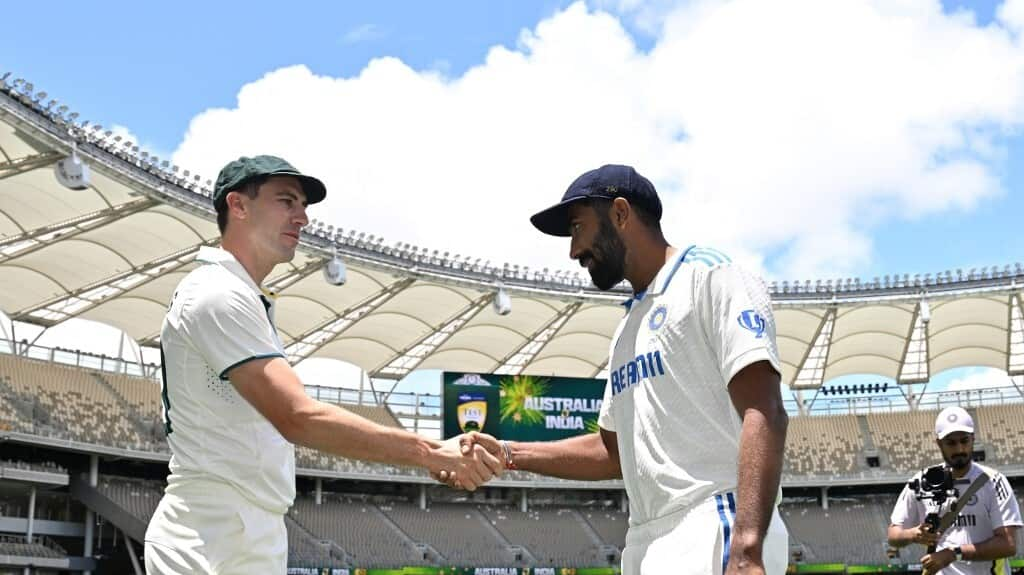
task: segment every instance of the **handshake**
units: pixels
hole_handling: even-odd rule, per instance
[[[426,466],[432,478],[453,488],[473,491],[494,477],[499,477],[506,467],[506,458],[502,443],[491,435],[475,432],[470,432],[446,440],[434,449]]]

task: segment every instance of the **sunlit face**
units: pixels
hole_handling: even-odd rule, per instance
[[[945,463],[954,469],[961,470],[970,465],[972,459],[974,436],[965,432],[959,431],[952,433],[937,441]]]
[[[298,179],[290,176],[275,176],[267,180],[260,188],[255,198],[246,198],[248,209],[247,226],[252,247],[269,259],[276,263],[291,261],[294,257],[299,240],[300,230],[309,222],[306,214],[307,200]]]
[[[624,279],[626,250],[607,213],[596,209],[592,206],[576,203],[569,207],[569,229],[571,238],[570,253],[571,259],[578,260],[588,271],[595,286],[602,290],[609,290]]]

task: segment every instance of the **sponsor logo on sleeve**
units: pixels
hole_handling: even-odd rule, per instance
[[[740,326],[754,333],[756,338],[761,338],[765,332],[766,326],[766,322],[764,318],[752,309],[748,309],[740,313],[737,319]]]

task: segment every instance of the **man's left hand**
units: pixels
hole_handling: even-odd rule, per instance
[[[931,574],[937,573],[952,563],[955,559],[955,554],[953,550],[949,549],[943,549],[932,553],[924,555],[921,559],[921,563],[924,569],[924,573]]]

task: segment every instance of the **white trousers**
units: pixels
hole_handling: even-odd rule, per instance
[[[223,575],[258,573],[284,575],[287,569],[287,534],[283,516],[254,505],[229,485],[215,482],[198,482],[165,494],[152,517],[145,535],[145,562],[148,575],[216,574]]]
[[[662,575],[668,573],[680,575],[722,575],[727,562],[736,509],[734,493],[729,492],[714,496],[688,510],[684,510],[628,529],[622,559],[622,575]],[[784,575],[788,564],[788,531],[776,508],[763,545],[763,558],[766,575]]]

